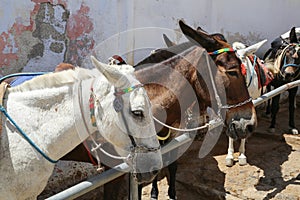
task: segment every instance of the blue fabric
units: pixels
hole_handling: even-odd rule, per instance
[[[14,86],[15,86],[19,85],[27,81],[32,79],[33,78],[37,76],[38,75],[31,75],[29,76],[20,76],[18,77],[9,84],[13,87]]]

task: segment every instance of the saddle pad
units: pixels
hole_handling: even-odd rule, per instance
[[[259,88],[266,86],[271,82],[274,78],[273,74],[269,71],[267,67],[263,64],[259,58],[257,58],[255,65],[255,70],[259,78],[258,79],[259,84]],[[254,58],[253,56],[249,56],[249,58],[252,63],[254,62]]]
[[[7,88],[8,87],[12,86],[11,87],[19,85],[29,80],[30,80],[35,77],[39,75],[32,75],[28,76],[19,76],[17,77],[9,83],[10,82],[6,82],[5,80],[1,82],[0,87],[0,104],[2,107],[3,103],[3,99]],[[2,132],[2,123],[0,123],[0,136]],[[0,121],[2,121],[2,115],[0,115]]]
[[[27,81],[32,79],[33,78],[37,76],[40,76],[38,75],[32,75],[28,76],[20,76],[18,77],[10,83],[10,86],[14,87],[15,86],[19,85]]]

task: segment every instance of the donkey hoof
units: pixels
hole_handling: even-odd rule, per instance
[[[275,133],[275,128],[269,128],[268,132],[269,131],[271,133]]]
[[[177,199],[176,194],[175,188],[171,188],[171,186],[168,190],[169,200],[176,200]]]
[[[228,167],[232,167],[233,165],[233,159],[231,158],[226,158],[226,166]]]
[[[290,133],[294,135],[298,135],[299,134],[297,129],[293,128],[291,130],[290,128]]]
[[[243,157],[244,158],[238,158],[239,165],[242,166],[247,165],[247,158]]]

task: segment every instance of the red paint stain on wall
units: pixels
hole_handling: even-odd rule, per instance
[[[90,10],[90,9],[87,5],[82,4],[79,10],[75,13],[70,15],[69,19],[67,23],[67,37],[70,39],[68,49],[69,49],[67,57],[67,60],[73,64],[79,65],[81,64],[81,60],[85,58],[85,57],[90,51],[93,47],[94,45],[94,41],[91,35],[89,34],[92,32],[93,28],[93,24],[91,20],[88,15]]]
[[[81,6],[77,13],[71,15],[68,22],[67,27],[67,31],[68,37],[72,40],[74,40],[78,38],[86,33],[90,33],[93,29],[93,24],[90,20],[89,16],[86,14],[88,14],[90,10],[88,6],[82,5]]]
[[[7,66],[9,65],[11,60],[13,60],[17,59],[17,57],[16,53],[12,53],[12,45],[9,41],[9,35],[7,33],[3,32],[0,36],[0,67]]]

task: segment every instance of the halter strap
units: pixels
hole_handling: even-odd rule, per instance
[[[216,55],[226,52],[234,52],[236,51],[232,48],[221,48],[223,49],[219,49],[217,50],[212,52],[208,52],[209,55]]]
[[[284,65],[283,63],[282,69],[284,69],[290,66],[293,67],[300,67],[300,64],[288,63],[286,63],[286,56],[284,56]]]
[[[120,96],[122,95],[130,92],[137,88],[143,87],[143,84],[138,84],[124,89],[117,89],[116,87],[116,90],[114,94],[116,96]]]
[[[123,108],[123,105],[117,105],[120,106],[116,108],[114,104],[115,111],[120,112],[125,125],[126,130],[128,134],[129,139],[130,139],[132,144],[129,155],[125,157],[112,155],[102,148],[102,144],[100,142],[99,144],[95,141],[93,137],[90,136],[94,145],[90,152],[94,152],[98,149],[103,153],[110,157],[114,159],[118,159],[127,160],[129,161],[133,159],[135,153],[138,152],[156,152],[160,150],[160,146],[158,147],[151,148],[139,145],[136,143],[133,136],[129,134],[130,130],[122,108]],[[90,120],[92,124],[92,126],[98,126],[96,125],[95,114],[95,103],[99,103],[98,99],[94,93],[93,88],[93,83],[92,83],[90,88],[90,92],[91,92],[89,101],[90,115]],[[117,103],[123,103],[122,99],[122,95],[130,92],[137,88],[143,87],[143,84],[139,84],[123,89],[119,89],[115,88],[115,94],[114,92],[115,98],[114,102],[115,104],[116,99],[118,100]],[[100,159],[97,158],[98,163]]]

